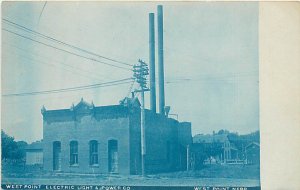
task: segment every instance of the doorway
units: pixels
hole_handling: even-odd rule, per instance
[[[110,173],[118,173],[118,141],[116,140],[109,140],[108,143],[108,169]]]
[[[61,169],[61,143],[59,141],[55,141],[54,143],[53,141],[53,170],[56,171],[60,171]]]

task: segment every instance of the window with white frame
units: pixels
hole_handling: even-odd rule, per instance
[[[71,141],[70,144],[70,164],[71,166],[78,165],[78,142],[76,141]]]
[[[96,140],[92,140],[89,142],[90,152],[90,164],[91,166],[96,165],[98,165],[98,142]]]

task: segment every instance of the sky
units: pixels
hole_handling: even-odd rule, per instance
[[[58,48],[107,63],[122,66],[118,63],[90,55],[42,38],[7,22],[8,20],[61,41],[118,61],[136,65],[139,58],[149,63],[148,15],[151,11],[156,14],[157,2],[11,2],[2,2],[2,24],[1,89],[2,93],[1,120],[2,129],[17,140],[23,140],[30,142],[42,139],[42,121],[41,108],[52,109],[70,108],[72,104],[77,104],[82,98],[88,102],[93,102],[96,106],[118,104],[120,100],[129,95],[131,83],[114,86],[67,92],[22,96],[3,96],[10,94],[67,88],[107,82],[132,77],[132,71],[117,68],[87,59],[53,48]],[[178,114],[179,121],[192,121],[192,131],[193,135],[201,133],[208,134],[221,129],[225,129],[243,134],[259,130],[258,53],[258,2],[164,2],[164,35],[165,97],[166,105],[171,106],[170,114]],[[149,108],[149,93],[145,93],[146,108]],[[29,40],[19,35],[35,40]],[[137,88],[136,83],[132,89]],[[43,45],[47,44],[53,47]]]

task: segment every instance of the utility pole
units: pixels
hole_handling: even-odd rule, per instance
[[[145,174],[145,158],[146,152],[145,133],[145,112],[144,93],[145,91],[149,91],[149,89],[147,87],[147,75],[149,75],[149,70],[148,66],[144,61],[140,60],[139,59],[139,63],[133,66],[134,76],[137,82],[140,86],[140,88],[139,90],[135,90],[135,92],[141,92],[141,160],[142,172],[142,176],[146,175]]]
[[[191,170],[190,169],[189,167],[190,165],[190,157],[189,148],[190,148],[188,144],[187,146],[187,154],[186,152],[187,158],[187,164],[186,168],[187,166],[187,171]]]

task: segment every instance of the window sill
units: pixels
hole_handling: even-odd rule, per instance
[[[77,164],[72,164],[74,165],[70,165],[70,167],[79,167],[79,165]]]
[[[99,164],[93,164],[95,165],[90,165],[90,167],[95,168],[99,168]]]

